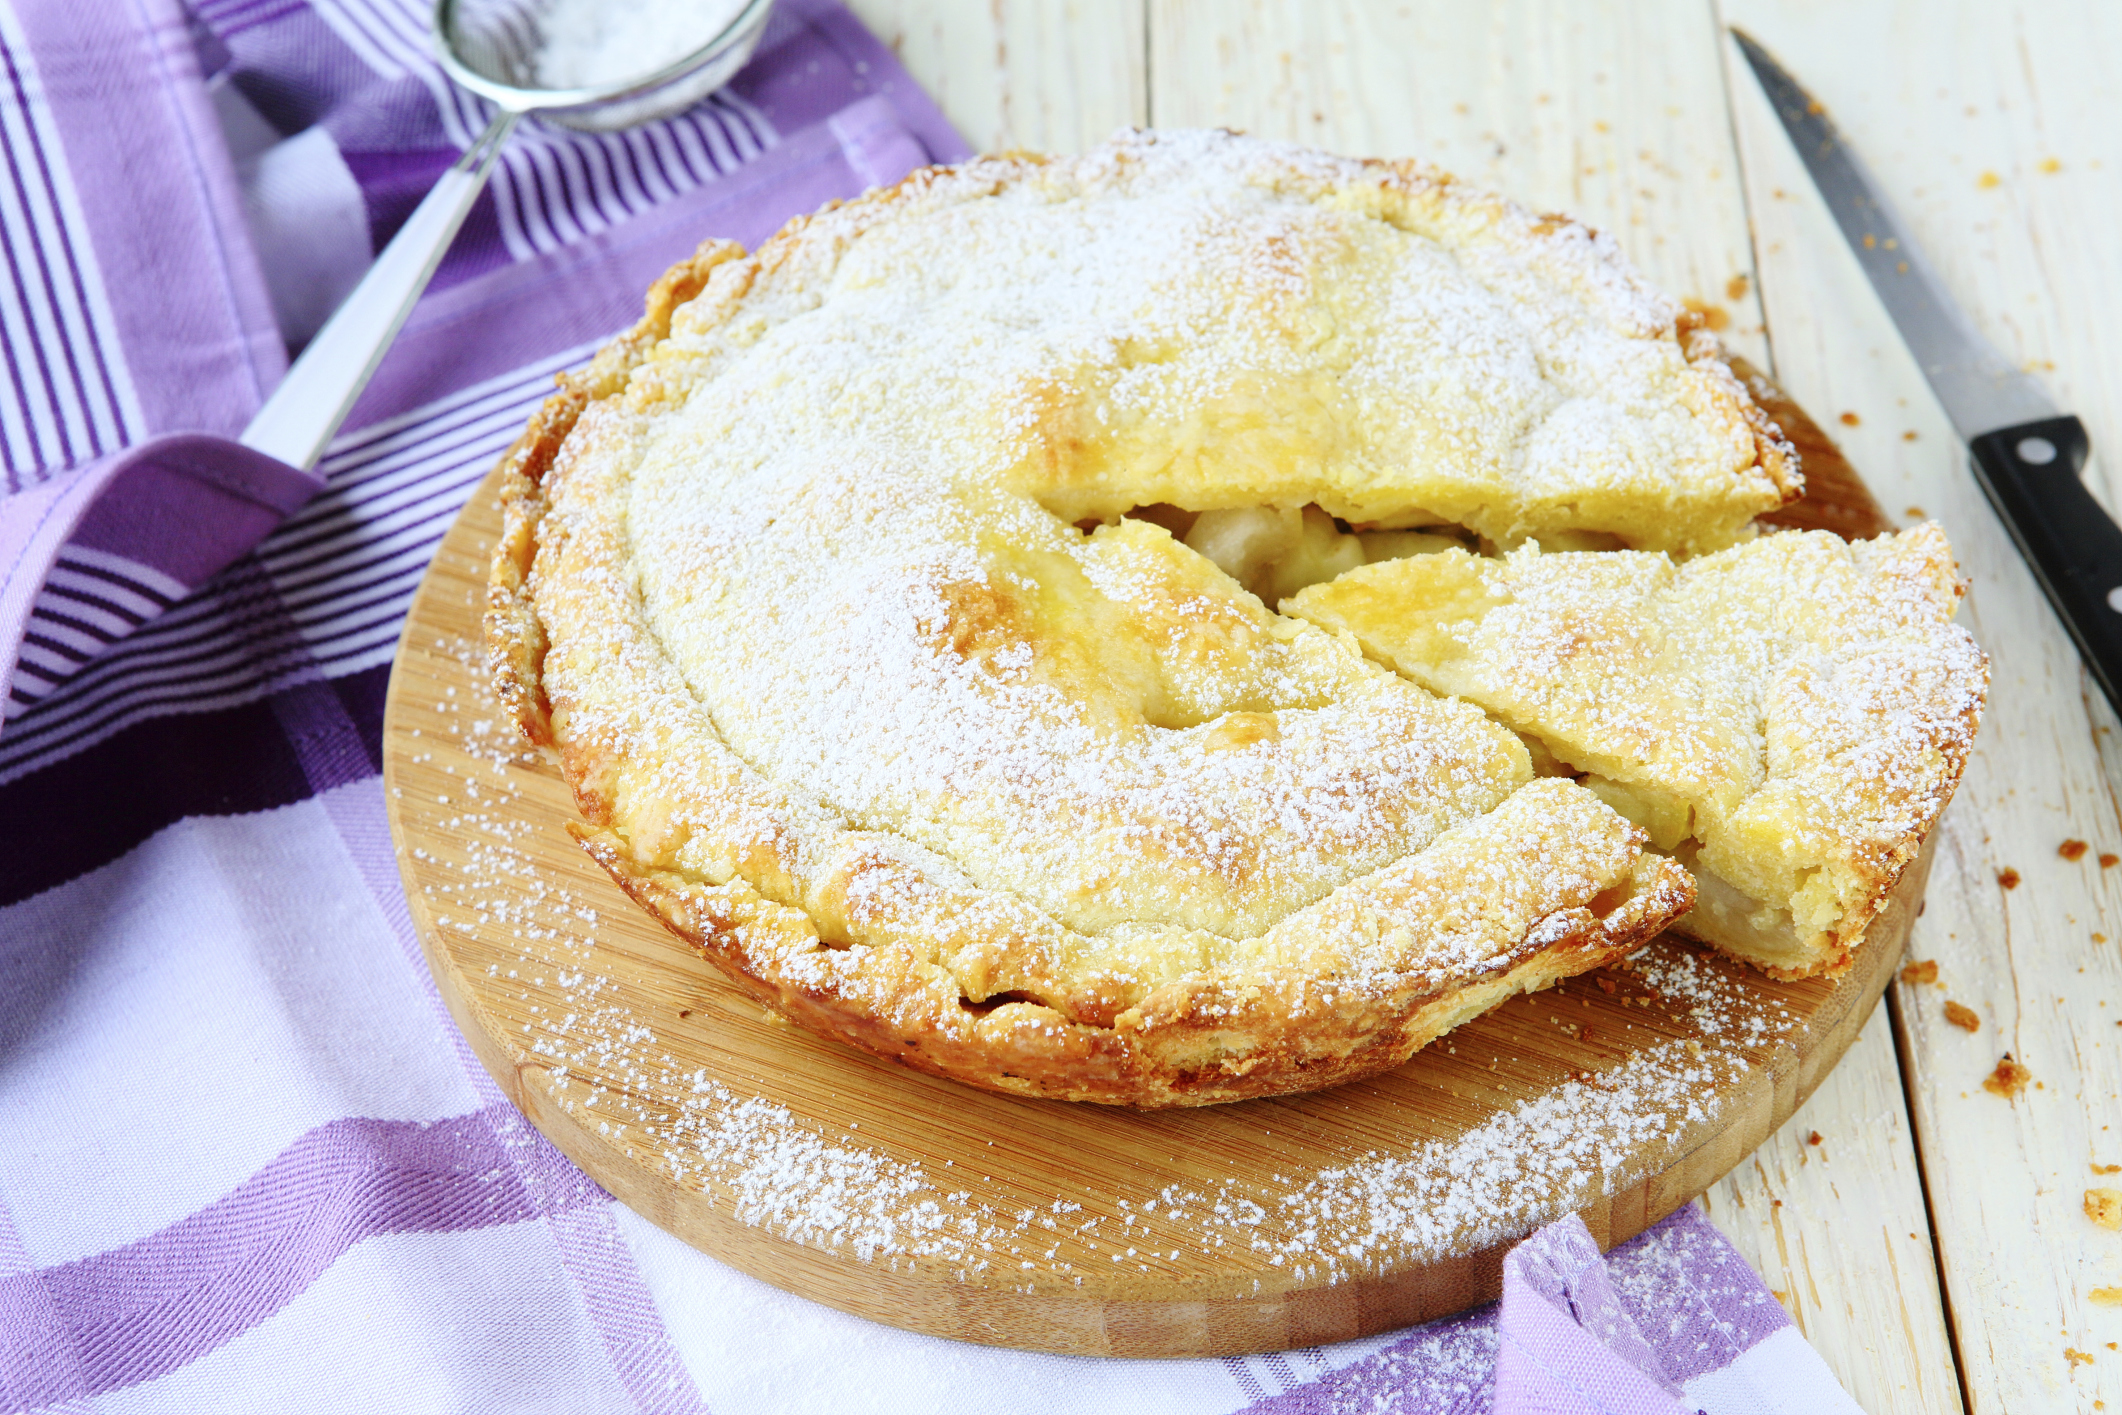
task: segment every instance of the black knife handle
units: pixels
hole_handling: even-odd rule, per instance
[[[2066,415],[1996,430],[1975,438],[1970,445],[1976,476],[2117,714],[2122,712],[2122,531],[2079,479],[2091,444],[2079,419]]]

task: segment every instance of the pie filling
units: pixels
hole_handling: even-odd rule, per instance
[[[1801,934],[1790,910],[1753,898],[1699,863],[1699,843],[1689,841],[1677,857],[1689,868],[1697,888],[1695,907],[1671,927],[1773,970],[1804,970],[1815,966],[1830,951],[1836,934],[1808,938]]]
[[[1810,968],[1832,949],[1833,931],[1802,933],[1790,908],[1759,899],[1714,872],[1702,860],[1703,842],[1692,834],[1695,811],[1685,803],[1617,783],[1593,773],[1571,772],[1543,742],[1533,757],[1555,764],[1556,773],[1568,775],[1650,836],[1651,850],[1682,862],[1697,883],[1696,906],[1670,927],[1771,969],[1788,970]]]
[[[1357,530],[1314,504],[1297,509],[1269,506],[1189,511],[1166,503],[1131,509],[1126,516],[1161,526],[1183,544],[1206,558],[1269,608],[1310,585],[1328,582],[1349,570],[1370,563],[1454,548],[1474,548],[1482,543],[1474,533],[1447,525],[1399,530]]]

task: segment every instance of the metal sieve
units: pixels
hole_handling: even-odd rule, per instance
[[[440,62],[452,79],[499,109],[485,130],[442,177],[303,352],[239,438],[243,444],[303,469],[313,467],[376,368],[484,186],[502,143],[526,114],[582,130],[608,131],[675,114],[703,99],[730,79],[755,50],[773,0],[754,0],[684,57],[633,76],[586,88],[543,88],[536,84],[536,58],[544,42],[541,21],[553,0],[435,0],[431,38]]]

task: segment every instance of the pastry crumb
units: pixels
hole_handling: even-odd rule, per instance
[[[1681,304],[1701,317],[1704,324],[1713,332],[1721,332],[1729,327],[1731,321],[1728,311],[1721,306],[1695,297],[1684,298]]]
[[[1938,977],[1938,967],[1935,960],[1921,960],[1908,963],[1901,970],[1899,975],[1902,982],[1908,984],[1936,984]]]
[[[2110,1229],[2122,1229],[2122,1190],[2103,1187],[2085,1190],[2083,1201],[2084,1213],[2095,1223]]]
[[[2063,859],[2074,862],[2082,859],[2089,849],[2087,842],[2076,839],[2067,839],[2058,847],[2058,853]]]
[[[2091,1289],[2088,1295],[2093,1304],[2108,1306],[2122,1306],[2122,1287],[2105,1287]]]
[[[2015,889],[2021,881],[2021,876],[2015,868],[2007,867],[1998,872],[1997,877],[1998,883],[2006,890]]]
[[[1948,1000],[1944,1006],[1944,1014],[1947,1022],[1970,1033],[1978,1032],[1982,1020],[1975,1011],[1955,1001]]]
[[[1823,1142],[1824,1137],[1816,1130],[1812,1130],[1807,1137],[1807,1144],[1815,1147],[1820,1146]]]
[[[1982,1082],[1983,1088],[1993,1094],[2009,1099],[2024,1089],[2032,1077],[2031,1070],[2016,1060],[2007,1052],[2000,1060],[1992,1074]]]
[[[1855,411],[1844,411],[1839,416],[1839,420],[1844,426],[1855,427],[1861,424],[1861,417]]]

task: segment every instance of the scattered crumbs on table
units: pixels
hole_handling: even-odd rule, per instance
[[[2122,1229],[2122,1190],[2103,1187],[2089,1189],[2084,1192],[2083,1206],[2086,1216],[2100,1226],[2110,1229]]]
[[[2067,839],[2058,847],[2058,854],[2065,860],[2075,862],[2083,858],[2089,849],[2087,842],[2077,839]]]
[[[2073,1367],[2079,1364],[2091,1365],[2095,1361],[2091,1354],[2066,1346],[2064,1350],[2067,1361]]]
[[[2000,1060],[1992,1074],[1982,1082],[1983,1089],[1995,1095],[2010,1099],[2023,1090],[2032,1078],[2031,1070],[2016,1060],[2007,1052]]]
[[[1824,1138],[1820,1132],[1816,1130],[1812,1130],[1807,1137],[1807,1144],[1815,1147],[1820,1146],[1823,1142]]]
[[[2098,863],[2102,869],[2111,868],[2122,861],[2122,856],[2109,852],[2101,852],[2098,856]]]
[[[1921,960],[1908,963],[1900,971],[1899,977],[1903,983],[1912,985],[1927,984],[1936,984],[1938,977],[1938,966],[1935,960]]]
[[[1955,1001],[1949,1000],[1944,1005],[1944,1014],[1948,1023],[1970,1033],[1978,1032],[1982,1020],[1975,1011]]]
[[[1844,426],[1855,427],[1861,424],[1861,417],[1855,411],[1844,411],[1839,416],[1839,420]]]
[[[2103,1287],[2091,1289],[2088,1295],[2090,1300],[2096,1305],[2122,1306],[2122,1287]]]
[[[2037,165],[2037,170],[2044,174],[2054,174],[2062,171],[2062,164],[2059,159],[2052,155],[2041,160]]]
[[[1907,429],[1902,435],[1902,441],[1913,442],[1919,440],[1919,435],[1916,429]],[[1912,508],[1911,514],[1922,515],[1920,508]]]
[[[1988,190],[1995,188],[2002,184],[2002,179],[1995,171],[1986,169],[1979,174],[1976,183],[1978,189]]]
[[[2021,877],[2018,871],[2014,868],[2008,866],[1998,872],[1997,877],[1998,883],[2006,890],[2015,889],[2021,881]]]
[[[1726,283],[1725,292],[1728,299],[1735,301],[1745,298],[1750,288],[1750,277],[1744,272],[1732,276]]]
[[[2122,1173],[2122,1165],[2103,1165],[2095,1162],[2090,1164],[2091,1172],[2097,1174],[2105,1174]]]

